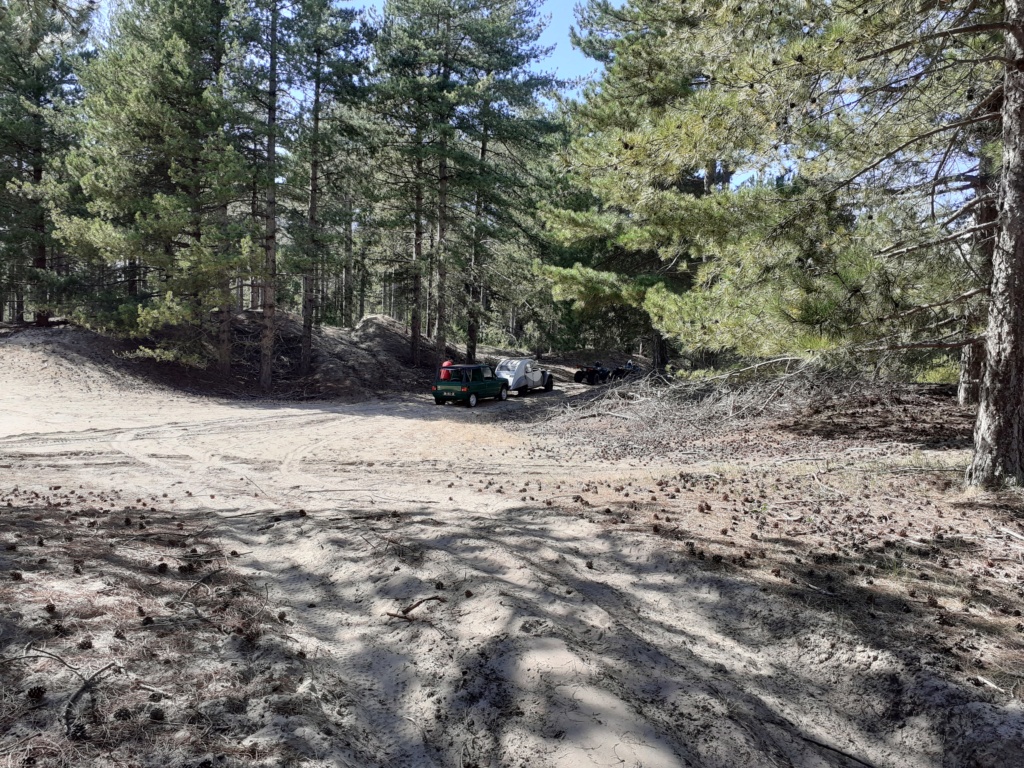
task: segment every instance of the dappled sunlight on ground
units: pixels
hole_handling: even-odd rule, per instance
[[[1022,644],[1019,497],[964,494],[946,482],[945,461],[957,461],[957,447],[922,446],[848,429],[821,435],[821,425],[746,425],[742,435],[705,433],[684,445],[702,455],[610,456],[604,436],[615,426],[592,419],[566,435],[503,419],[516,405],[486,403],[471,411],[409,396],[380,401],[278,405],[175,396],[127,385],[97,369],[73,374],[65,396],[41,398],[31,375],[47,351],[21,348],[4,375],[0,406],[16,416],[0,422],[0,510],[5,550],[0,551],[0,655],[18,657],[30,640],[93,671],[94,658],[55,631],[44,607],[50,599],[110,606],[85,619],[97,653],[162,693],[170,727],[138,719],[137,753],[160,754],[167,765],[194,767],[209,755],[220,765],[399,766],[1012,766],[1024,744],[1019,661]],[[52,660],[4,662],[3,754],[46,757],[38,732],[69,757],[53,764],[102,765],[99,746],[66,733],[62,707],[82,682]],[[120,681],[99,682],[89,728],[113,727]],[[40,708],[25,706],[28,689],[51,679]],[[40,565],[37,538],[61,541]],[[151,690],[131,691],[142,708]],[[200,562],[183,571],[193,547]]]

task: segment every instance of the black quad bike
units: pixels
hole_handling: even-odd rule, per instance
[[[596,362],[592,365],[582,365],[574,374],[574,381],[577,383],[586,383],[591,385],[602,384],[608,381],[612,371],[604,366],[599,362]]]

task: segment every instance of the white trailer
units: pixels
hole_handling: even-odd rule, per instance
[[[542,369],[536,361],[531,358],[513,358],[501,360],[495,370],[497,377],[507,380],[509,390],[516,390],[518,396],[524,396],[529,390],[542,388],[547,391],[552,390],[554,385],[553,375],[548,370]]]

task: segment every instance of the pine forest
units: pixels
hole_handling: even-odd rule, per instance
[[[579,0],[289,0],[0,0],[0,539],[0,765],[79,766],[888,766],[1012,768],[1024,754],[1024,497],[1024,0]],[[566,73],[567,51],[593,74]]]

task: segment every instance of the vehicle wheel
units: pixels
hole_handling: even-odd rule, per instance
[[[579,384],[582,383],[585,377],[585,373],[582,371],[576,371],[573,378],[575,383]]]
[[[545,380],[544,389],[546,391],[552,391],[554,385],[553,376],[549,374]]]
[[[587,373],[587,383],[591,385],[595,385],[597,383],[598,379],[597,373],[592,371]]]
[[[506,401],[508,397],[508,388],[503,386],[500,390],[500,392],[497,398],[500,401]]]
[[[437,405],[443,405],[445,401],[444,400],[443,398],[434,398],[436,406]]]
[[[478,396],[474,393],[470,393],[468,400],[468,406],[471,408],[476,407],[478,400]]]

